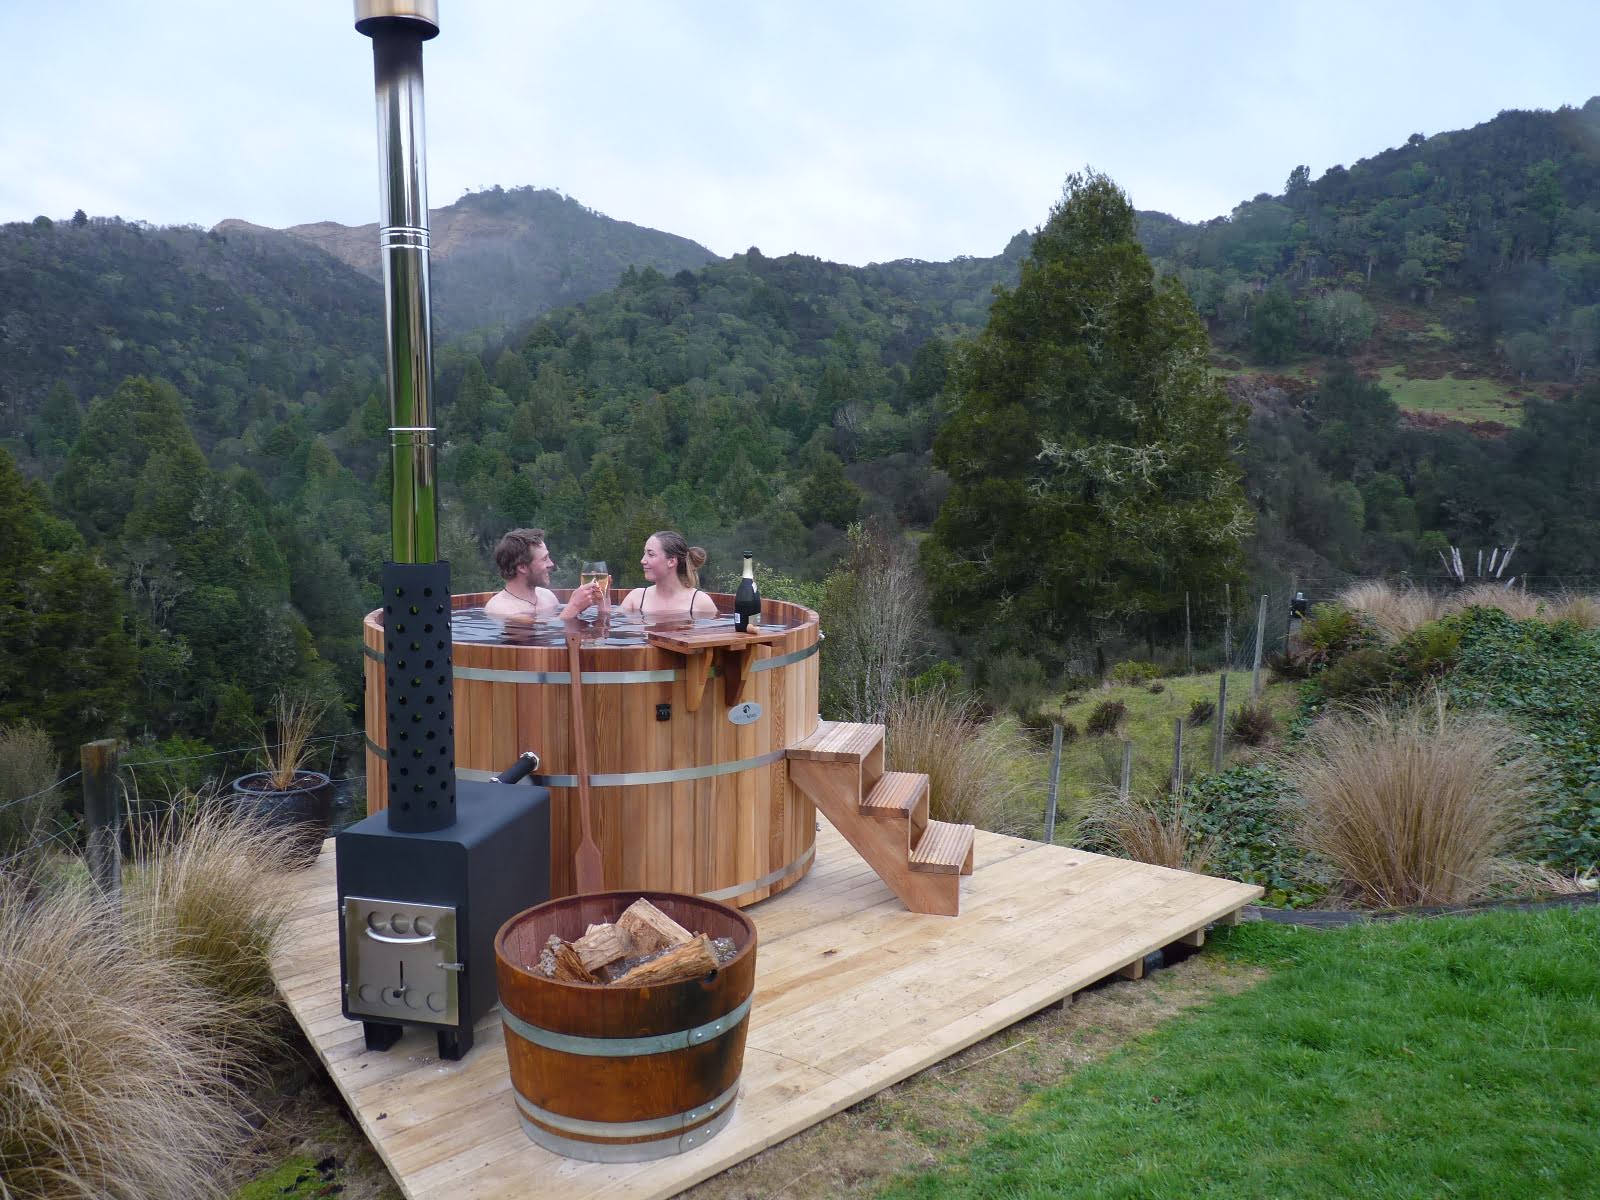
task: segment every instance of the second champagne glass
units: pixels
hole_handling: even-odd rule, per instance
[[[606,607],[609,597],[610,576],[607,564],[603,561],[582,561],[580,568],[580,585],[585,586],[592,584],[597,586],[601,596],[600,607]]]

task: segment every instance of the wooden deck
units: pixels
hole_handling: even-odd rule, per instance
[[[817,837],[816,867],[799,885],[748,910],[759,930],[758,971],[741,1091],[730,1124],[704,1145],[678,1157],[624,1166],[565,1160],[534,1145],[520,1128],[512,1098],[497,1009],[476,1028],[476,1048],[459,1064],[436,1059],[433,1033],[413,1030],[387,1053],[365,1052],[360,1025],[340,1016],[332,843],[313,867],[294,877],[291,919],[276,955],[274,972],[293,1012],[404,1194],[414,1200],[671,1196],[1110,974],[1136,975],[1144,955],[1230,917],[1261,894],[1261,888],[982,832],[977,833],[974,874],[963,880],[959,918],[910,914],[824,819]]]

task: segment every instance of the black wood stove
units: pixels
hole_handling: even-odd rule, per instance
[[[539,762],[531,749],[494,782],[457,781],[454,757],[450,566],[438,560],[428,255],[429,237],[423,145],[422,43],[438,33],[436,0],[355,0],[356,28],[373,40],[380,145],[387,368],[393,479],[393,560],[382,567],[388,782],[387,809],[341,831],[336,840],[343,1014],[362,1023],[369,1049],[392,1047],[407,1024],[436,1028],[440,1058],[458,1059],[471,1048],[473,1025],[497,1001],[493,938],[506,918],[549,897],[550,796],[546,789],[515,785]]]

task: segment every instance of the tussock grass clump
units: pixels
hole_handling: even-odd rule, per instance
[[[1549,602],[1549,617],[1554,621],[1571,623],[1581,629],[1590,630],[1600,628],[1600,599],[1583,593],[1563,592]]]
[[[1102,736],[1114,733],[1127,718],[1127,704],[1120,700],[1106,700],[1098,704],[1091,712],[1085,722],[1085,732],[1091,736]]]
[[[217,1033],[230,1040],[254,1043],[271,1036],[267,1019],[279,1006],[268,963],[272,943],[284,921],[280,874],[291,866],[295,853],[293,829],[268,827],[220,804],[213,796],[184,806],[191,814],[170,838],[144,828],[136,835],[134,860],[124,873],[124,919],[131,942],[147,955],[172,959],[190,979],[221,1002]]]
[[[1259,746],[1265,744],[1277,730],[1277,723],[1270,709],[1261,701],[1247,701],[1230,715],[1227,722],[1228,733],[1236,744],[1250,746]]]
[[[1212,842],[1195,831],[1191,813],[1181,795],[1131,793],[1125,797],[1116,789],[1104,789],[1096,796],[1091,809],[1080,826],[1080,835],[1090,843],[1128,859],[1203,874],[1211,856]]]
[[[972,824],[992,831],[1011,832],[1012,815],[1018,808],[1025,789],[1018,779],[1018,760],[1024,755],[1011,726],[1004,722],[980,722],[969,703],[942,690],[899,698],[890,709],[887,723],[886,766],[892,770],[926,773],[930,783],[930,815],[933,819]]]
[[[1453,608],[1444,595],[1428,589],[1416,588],[1397,589],[1380,581],[1368,581],[1347,587],[1339,596],[1339,604],[1346,609],[1364,616],[1372,628],[1389,641],[1396,641],[1423,625],[1438,619]]]
[[[1437,692],[1418,705],[1398,710],[1372,704],[1329,716],[1311,728],[1299,753],[1279,764],[1304,799],[1296,834],[1308,848],[1335,864],[1359,903],[1384,906],[1458,903],[1480,895],[1494,883],[1499,858],[1513,848],[1526,831],[1535,784],[1533,765],[1518,753],[1519,742],[1512,729],[1496,717],[1450,710]]]
[[[1191,705],[1186,717],[1186,723],[1192,727],[1208,724],[1213,718],[1216,710],[1215,702],[1206,697],[1201,697],[1194,700]]]
[[[247,1099],[226,1073],[230,1066],[212,1033],[222,1007],[164,960],[134,950],[100,898],[84,884],[61,888],[30,904],[16,887],[0,887],[0,1195],[17,1200],[216,1200],[223,1149],[239,1141]]]

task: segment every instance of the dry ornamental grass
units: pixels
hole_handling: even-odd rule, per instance
[[[1600,628],[1600,600],[1585,594],[1567,591],[1550,599],[1494,583],[1480,583],[1456,592],[1446,593],[1423,588],[1396,588],[1377,580],[1351,585],[1338,596],[1339,605],[1363,615],[1386,641],[1397,642],[1423,625],[1471,607],[1499,609],[1515,620],[1571,621],[1586,629]]]
[[[220,1005],[166,961],[136,951],[103,902],[84,884],[53,893],[31,905],[12,887],[0,887],[0,1198],[14,1200],[214,1200],[225,1147],[238,1143],[246,1097],[230,1079],[221,1044],[211,1036]]]
[[[970,824],[992,831],[1010,832],[1011,814],[1023,793],[1014,764],[1020,752],[1002,725],[977,721],[970,705],[941,689],[898,699],[890,709],[887,725],[886,750],[888,770],[927,773],[930,785],[930,816],[935,819]]]
[[[1298,753],[1279,762],[1304,799],[1297,830],[1306,847],[1335,863],[1358,902],[1375,906],[1450,904],[1478,897],[1495,881],[1500,859],[1524,834],[1535,784],[1534,763],[1522,755],[1519,737],[1502,721],[1490,715],[1452,711],[1437,692],[1413,707],[1397,710],[1371,705],[1326,717],[1312,727]]]

